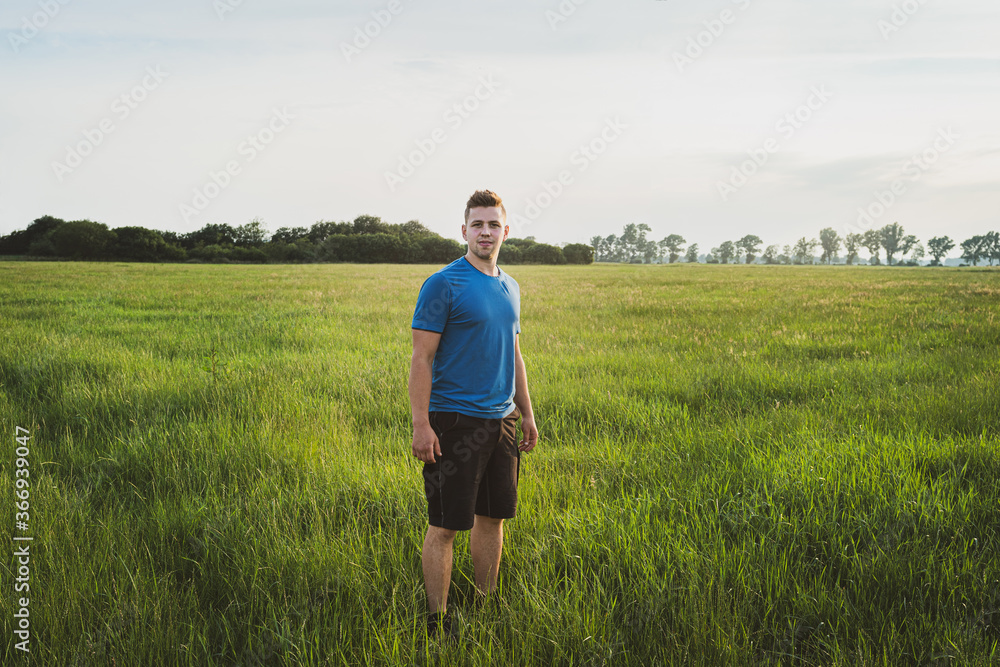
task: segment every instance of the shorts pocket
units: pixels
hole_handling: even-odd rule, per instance
[[[439,438],[445,433],[453,429],[458,423],[461,416],[460,413],[450,412],[432,412],[430,415],[430,422],[433,429]]]

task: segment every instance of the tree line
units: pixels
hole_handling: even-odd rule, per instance
[[[362,215],[349,222],[320,221],[309,227],[282,227],[270,235],[259,218],[235,227],[227,224],[209,224],[198,230],[183,234],[131,226],[112,229],[105,224],[87,220],[66,221],[49,215],[36,219],[25,229],[0,237],[0,255],[79,260],[186,262],[302,263],[307,262],[402,263],[449,263],[466,253],[465,245],[432,232],[415,219],[401,224],[388,223],[375,216]],[[917,266],[928,256],[935,267],[957,244],[948,236],[933,237],[924,245],[897,222],[883,227],[842,236],[832,228],[821,229],[818,239],[803,237],[792,245],[766,245],[756,234],[725,242],[701,255],[697,244],[689,244],[680,234],[670,234],[658,242],[647,238],[652,229],[646,224],[626,224],[620,236],[594,236],[589,244],[572,243],[559,246],[538,242],[532,237],[507,239],[502,246],[498,261],[502,264],[588,264],[594,261],[633,263],[703,262],[712,264],[751,263],[776,264],[861,263],[860,251],[867,250],[867,264],[885,264]],[[976,267],[981,262],[1000,263],[1000,233],[994,231],[968,238],[959,245],[961,259]]]
[[[415,219],[401,224],[386,223],[376,216],[362,215],[349,222],[318,222],[309,227],[282,227],[270,235],[259,219],[235,227],[227,224],[211,224],[186,234],[129,226],[112,229],[105,224],[88,220],[67,221],[50,216],[39,217],[27,227],[0,238],[0,255],[8,255],[75,260],[182,262],[302,263],[307,262],[404,263],[446,264],[464,255],[466,246],[432,232]],[[504,264],[588,264],[593,262],[593,250],[586,244],[569,244],[562,247],[538,242],[532,237],[508,238],[501,248],[499,261]]]
[[[686,247],[687,242],[681,235],[671,234],[659,241],[648,239],[646,235],[652,231],[648,224],[626,224],[621,235],[593,236],[590,242],[596,261],[631,263],[676,263],[682,258],[689,263],[702,262],[712,264],[746,263],[785,264],[843,263],[850,265],[861,262],[860,250],[867,250],[869,255],[867,262],[872,265],[882,264],[881,252],[885,251],[885,264],[917,266],[929,255],[931,266],[940,266],[942,259],[957,245],[949,236],[941,236],[928,239],[926,247],[914,236],[906,234],[899,222],[860,233],[850,233],[843,237],[833,227],[820,230],[819,239],[803,237],[790,246],[768,245],[762,252],[763,240],[755,235],[747,235],[738,240],[726,241],[701,256],[697,243]],[[981,261],[1000,262],[1000,233],[994,231],[968,238],[960,244],[961,258],[975,267]],[[839,254],[842,246],[846,255],[842,259]]]

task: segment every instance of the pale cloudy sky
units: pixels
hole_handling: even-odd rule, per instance
[[[922,240],[945,233],[957,240],[1000,227],[1000,5],[988,0],[848,0],[828,3],[785,0],[480,0],[385,0],[345,2],[310,0],[180,0],[170,3],[115,0],[5,0],[0,9],[0,235],[23,228],[42,214],[185,232],[213,223],[241,224],[259,216],[270,230],[368,214],[396,223],[416,218],[435,231],[458,239],[464,202],[475,188],[494,188],[507,203],[514,234],[551,242],[586,242],[592,235],[618,233],[626,223],[647,223],[655,240],[676,232],[705,249],[750,233],[782,245],[830,226],[844,233],[897,221]]]

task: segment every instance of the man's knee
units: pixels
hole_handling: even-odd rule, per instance
[[[435,526],[428,526],[427,536],[428,540],[443,545],[453,543],[458,531],[443,528]]]
[[[488,530],[500,530],[502,527],[504,519],[488,517],[484,515],[477,515],[475,517],[475,527],[478,528]]]

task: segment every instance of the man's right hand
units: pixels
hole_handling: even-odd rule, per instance
[[[428,422],[420,425],[415,425],[413,434],[412,451],[414,456],[425,463],[436,463],[435,455],[440,457],[442,454],[438,438],[434,430]]]

